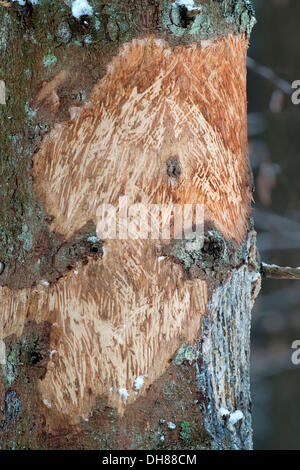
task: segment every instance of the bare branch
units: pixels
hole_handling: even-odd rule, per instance
[[[284,267],[278,266],[273,264],[271,265],[262,262],[261,267],[261,273],[262,273],[264,277],[268,278],[279,279],[289,279],[300,280],[300,268]]]
[[[292,91],[291,85],[286,81],[277,76],[270,68],[263,66],[259,64],[253,59],[249,57],[247,57],[247,67],[258,75],[269,81],[274,86],[278,89],[282,90],[285,94],[290,95],[291,95]]]

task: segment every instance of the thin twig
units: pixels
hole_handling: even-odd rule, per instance
[[[286,81],[277,76],[270,68],[263,66],[259,64],[253,59],[249,57],[247,57],[247,67],[251,70],[257,74],[270,82],[278,89],[282,90],[285,94],[290,95],[291,95],[292,91],[292,88],[290,84]]]
[[[261,267],[261,272],[263,276],[267,278],[280,279],[287,279],[300,280],[300,268],[284,267],[278,266],[273,264],[271,265],[262,262]]]

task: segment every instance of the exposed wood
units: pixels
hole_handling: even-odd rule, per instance
[[[249,182],[250,173],[247,155],[245,76],[245,62],[247,42],[243,36],[228,36],[223,39],[208,41],[189,46],[179,46],[171,49],[165,41],[147,38],[126,44],[108,66],[107,75],[95,86],[88,103],[77,109],[71,109],[72,117],[70,122],[57,125],[45,140],[41,149],[34,159],[35,190],[39,198],[44,202],[47,212],[55,217],[50,227],[69,238],[90,219],[96,220],[95,213],[100,203],[109,203],[118,206],[119,196],[127,195],[129,205],[137,202],[162,204],[172,201],[179,204],[196,202],[205,205],[207,219],[228,238],[240,243],[245,236],[252,192]],[[166,173],[167,160],[176,155],[182,170],[176,186]]]

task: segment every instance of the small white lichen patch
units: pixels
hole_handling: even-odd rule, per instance
[[[50,67],[56,65],[57,61],[57,57],[56,56],[52,54],[48,54],[43,57],[43,65],[46,67]]]
[[[97,237],[95,236],[91,236],[87,238],[87,241],[91,243],[96,243],[100,241],[101,240]]]
[[[127,400],[129,396],[129,395],[128,391],[124,388],[120,388],[119,387],[118,392],[121,398],[123,398],[124,402],[125,404]]]
[[[72,4],[72,15],[77,19],[84,15],[91,16],[92,16],[93,12],[93,11],[92,7],[88,4],[87,0],[75,0]]]
[[[176,429],[176,424],[175,424],[172,422],[168,422],[168,427],[171,431],[172,430]]]
[[[37,111],[35,108],[35,110],[30,108],[29,102],[26,102],[25,105],[25,111],[29,119],[32,121],[35,119]]]
[[[144,377],[145,379],[146,375],[141,375],[136,378],[134,382],[134,386],[136,390],[140,390],[144,385]]]
[[[158,262],[160,262],[166,258],[165,256],[162,256],[158,257]]]
[[[93,40],[92,36],[90,35],[86,36],[84,39],[84,43],[87,44],[92,44]]]

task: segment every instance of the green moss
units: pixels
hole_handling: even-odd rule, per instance
[[[192,429],[191,425],[187,421],[183,421],[180,425],[180,437],[185,443],[189,443],[191,437]]]

